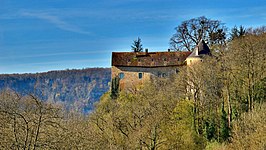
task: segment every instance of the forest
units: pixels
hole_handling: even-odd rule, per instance
[[[117,149],[142,149],[146,150],[173,149],[190,150],[208,149],[220,150],[251,149],[261,150],[266,149],[266,111],[266,59],[265,55],[266,49],[266,31],[264,27],[244,29],[235,27],[232,31],[231,38],[224,42],[219,33],[214,36],[218,38],[211,44],[212,55],[205,57],[203,62],[190,66],[181,67],[179,73],[168,78],[158,78],[145,83],[134,92],[118,91],[119,87],[105,93],[95,105],[95,109],[88,115],[75,111],[65,111],[60,103],[55,103],[42,101],[32,94],[23,95],[10,91],[3,91],[0,95],[0,145],[1,149]],[[175,45],[176,49],[180,45]]]
[[[0,75],[0,91],[13,91],[23,96],[31,94],[35,96],[40,100],[45,101],[62,104],[67,110],[73,109],[87,113],[93,109],[93,103],[99,100],[102,95],[110,89],[108,83],[110,82],[111,74],[111,68],[88,68],[86,69],[79,69],[56,71],[51,71],[42,73],[28,74],[6,74]]]

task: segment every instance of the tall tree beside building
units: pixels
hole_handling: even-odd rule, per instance
[[[177,50],[185,50],[192,51],[192,50],[202,39],[204,40],[211,46],[219,44],[224,44],[226,39],[226,31],[227,29],[220,20],[214,20],[204,17],[206,16],[200,16],[202,17],[195,18],[188,20],[184,21],[179,25],[175,28],[175,32],[170,40],[170,45],[172,49]]]
[[[260,102],[263,98],[259,97],[260,93],[260,90],[257,90],[257,86],[263,83],[266,84],[264,80],[266,75],[265,72],[266,65],[265,57],[265,53],[266,43],[265,45],[266,34],[256,35],[252,35],[248,34],[243,38],[237,39],[231,42],[230,47],[231,52],[227,54],[228,60],[228,67],[232,76],[231,83],[235,85],[231,87],[230,91],[231,91],[230,95],[234,97],[234,99],[241,104],[241,109],[248,111],[253,111],[256,102]],[[259,88],[263,90],[263,87]],[[258,29],[253,29],[256,30]]]
[[[142,52],[143,50],[141,39],[138,37],[138,39],[133,41],[132,46],[131,47],[134,52]]]

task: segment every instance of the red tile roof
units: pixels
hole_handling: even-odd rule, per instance
[[[185,64],[185,61],[187,57],[192,53],[190,52],[143,52],[113,52],[112,55],[112,66],[139,67],[153,67],[172,66],[180,66]]]

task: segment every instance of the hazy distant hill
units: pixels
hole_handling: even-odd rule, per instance
[[[78,109],[82,111],[88,111],[92,109],[94,102],[99,100],[102,95],[109,90],[109,84],[111,77],[111,72],[110,68],[88,68],[90,69],[75,70],[53,71],[48,72],[44,73],[28,74],[16,74],[0,75],[0,90],[10,89],[24,95],[27,94],[33,94],[42,100],[65,104],[66,107],[71,108]]]

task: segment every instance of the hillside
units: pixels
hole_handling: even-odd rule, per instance
[[[74,108],[74,109],[87,112],[93,108],[93,103],[99,100],[102,95],[109,90],[108,82],[110,82],[111,76],[111,70],[108,68],[88,68],[90,69],[75,70],[53,71],[48,72],[44,73],[28,74],[8,74],[0,75],[0,92],[6,89],[15,91],[22,95],[31,94],[36,95],[40,100],[46,101],[64,104],[68,108]]]

